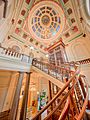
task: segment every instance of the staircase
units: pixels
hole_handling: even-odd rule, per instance
[[[32,69],[42,74],[54,84],[60,88],[62,88],[65,84],[65,79],[69,79],[71,75],[73,75],[74,72],[69,69],[71,68],[67,65],[68,66],[63,65],[62,67],[55,66],[50,64],[41,62],[36,60],[33,60],[33,61],[32,65],[33,63]]]
[[[32,67],[32,69],[42,73],[49,81],[49,85],[50,101],[48,101],[47,105],[39,111],[37,113],[32,119],[33,120],[86,120],[86,117],[84,117],[88,101],[88,86],[85,79],[85,76],[81,75],[80,74],[78,71],[78,67],[75,65],[65,64],[67,65],[62,65],[61,67],[52,65],[47,63],[45,63],[35,60],[33,60]],[[23,76],[23,72],[19,72],[19,74],[18,83],[16,89],[15,98],[12,105],[11,109],[0,113],[0,120],[16,120],[18,107],[20,93],[22,82]],[[27,103],[28,95],[29,83],[30,77],[30,73],[26,73],[27,75],[25,89],[24,97],[22,106],[20,114],[20,120],[25,120],[26,118]],[[46,111],[47,111],[47,115],[42,119],[42,114]],[[54,87],[56,87],[56,91],[55,92]],[[72,70],[73,67],[73,72]]]
[[[35,117],[32,118],[32,120],[41,120],[40,116],[41,116],[44,111],[49,109],[50,112],[47,115],[43,120],[79,120],[83,119],[88,99],[88,92],[87,94],[88,87],[85,81],[84,76],[80,75],[77,74],[77,67],[75,66],[73,66],[76,71],[72,71],[70,65],[66,66],[64,66],[64,65],[60,67],[48,64],[49,63],[45,63],[35,60],[33,60],[33,65],[32,69],[36,70],[40,72],[41,70],[41,73],[45,74],[45,78],[48,74],[48,78],[52,78],[51,77],[55,78],[56,83],[55,81],[54,83],[53,80],[50,80],[50,83],[57,86],[59,88],[59,92],[58,90],[55,96],[53,91],[53,97],[50,101],[42,110],[37,113]],[[58,86],[62,83],[63,83],[62,86]],[[52,109],[50,110],[51,107],[49,106],[52,106]],[[59,81],[58,85],[57,83],[57,81]],[[82,80],[82,84],[81,82]]]

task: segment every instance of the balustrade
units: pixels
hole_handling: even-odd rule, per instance
[[[51,100],[49,101],[48,102],[46,106],[39,111],[37,113],[32,119],[33,120],[40,120],[42,116],[42,115],[46,110],[47,112],[47,116],[44,117],[43,120],[53,120],[51,119],[58,120],[82,120],[82,119],[84,116],[85,110],[87,106],[88,100],[88,86],[85,80],[85,76],[79,74],[78,69],[78,67],[74,65],[70,66],[70,64],[66,66],[67,65],[63,65],[60,67],[56,66],[46,63],[41,62],[34,59],[32,65],[36,67],[40,70],[51,76],[55,77],[58,80],[62,80],[65,84],[61,89],[57,90],[57,91],[56,95],[50,96]],[[15,120],[17,114],[17,110],[19,99],[21,85],[22,81],[21,83],[20,80],[16,92],[15,99],[13,102],[12,108],[10,111],[10,112],[7,117],[7,119],[9,115],[10,119],[11,120]],[[26,117],[26,112],[25,114],[27,107],[26,108],[27,104],[26,106],[28,96],[28,92],[30,76],[29,75],[27,81],[26,85],[25,90],[26,91],[24,95],[23,104],[21,110],[20,119],[25,119]],[[21,57],[20,55],[22,61],[26,61],[28,57],[22,54],[21,53]],[[4,54],[7,53],[9,57],[12,54],[10,51],[11,54],[9,54],[9,52],[5,50]],[[49,90],[51,94],[51,82],[49,82],[50,87]],[[72,67],[74,67],[74,71],[72,71]],[[22,74],[20,78],[22,80]],[[0,118],[0,120],[3,120],[3,117],[2,119]],[[2,115],[0,115],[1,118]],[[20,87],[19,85],[20,83]]]
[[[43,71],[51,76],[52,76],[57,79],[59,80],[63,80],[61,81],[64,82],[64,78],[68,78],[72,75],[70,74],[73,74],[73,71],[69,69],[71,68],[67,66],[65,67],[63,64],[61,67],[52,65],[53,64],[44,63],[40,61],[38,61],[34,59],[32,63],[33,65],[34,66]]]
[[[15,59],[19,60],[23,62],[29,63],[30,61],[30,56],[25,55],[14,51],[10,49],[6,48],[0,46],[0,56],[7,57],[11,59]]]
[[[88,59],[85,59],[73,62],[74,63],[81,65],[80,64],[82,65],[85,64],[89,64],[90,62],[90,58],[86,58]],[[72,63],[72,62],[71,61],[71,63]]]
[[[48,74],[51,75],[56,78],[60,80],[60,77],[56,77],[59,75],[57,74],[61,75],[62,79],[65,83],[66,80],[65,86],[60,90],[59,91],[56,95],[57,96],[53,96],[53,97],[48,104],[37,113],[32,119],[33,120],[38,120],[39,116],[43,116],[42,115],[44,111],[49,109],[50,112],[46,114],[48,115],[42,120],[47,120],[51,119],[55,117],[55,119],[64,120],[81,120],[84,116],[85,111],[88,101],[88,86],[86,82],[85,81],[85,76],[81,75],[79,75],[78,66],[76,66],[70,63],[69,62],[69,66],[71,64],[71,67],[69,67],[69,69],[63,65],[64,66],[60,67],[48,64],[49,63],[45,63],[35,60],[33,60],[33,66],[34,66]],[[72,67],[74,67],[74,71],[71,70]],[[58,104],[54,104],[57,102],[58,101]],[[67,91],[67,92],[65,91],[66,89]],[[51,107],[51,112],[50,110]],[[64,92],[64,96],[63,94]],[[57,100],[59,99],[59,101]],[[59,116],[58,114],[59,112]],[[61,97],[62,96],[64,97]]]

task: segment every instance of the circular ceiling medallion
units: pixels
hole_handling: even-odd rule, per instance
[[[43,15],[41,19],[41,20],[44,26],[45,24],[45,26],[48,25],[50,22],[50,17],[47,15]]]
[[[52,1],[42,1],[34,5],[32,9],[30,11],[28,19],[28,24],[29,30],[31,34],[35,39],[42,40],[54,40],[58,38],[62,32],[65,24],[65,18],[64,13],[62,9],[56,2]]]

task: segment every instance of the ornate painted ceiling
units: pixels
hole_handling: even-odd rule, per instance
[[[49,42],[51,42],[59,37],[62,32],[64,28],[65,22],[65,18],[64,13],[61,7],[56,2],[50,1],[42,1],[40,2],[39,2],[30,10],[28,20],[27,18],[27,22],[26,22],[29,29],[30,34],[32,34],[32,37],[36,39],[37,40],[45,42],[47,45],[51,43]]]
[[[17,38],[21,38],[25,41],[30,45],[32,45],[37,48],[38,48],[43,51],[47,48],[56,43],[60,41],[62,41],[66,44],[76,38],[82,35],[81,29],[79,25],[80,24],[78,19],[76,10],[74,4],[75,0],[22,0],[18,2],[20,8],[18,11],[18,17],[13,35],[11,36],[13,37],[20,36]],[[20,5],[21,3],[21,7]]]

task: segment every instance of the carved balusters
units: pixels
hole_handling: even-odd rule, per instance
[[[79,81],[82,91],[84,98],[86,98],[86,93],[85,88],[82,77],[79,77]]]
[[[50,101],[52,98],[52,89],[51,84],[52,84],[49,80],[49,95]],[[53,104],[51,104],[51,112],[53,109]]]
[[[19,58],[21,57],[21,54],[16,52],[9,48],[6,48],[0,47],[1,51],[1,54],[14,57]]]
[[[64,81],[64,80],[67,75],[68,79],[70,77],[70,73],[72,73],[68,70],[70,69],[66,69],[64,66],[63,68],[61,67],[55,66],[51,64],[40,62],[42,61],[38,61],[34,59],[33,61],[33,65],[46,73],[56,78],[57,79]]]
[[[76,91],[76,92],[78,99],[79,104],[80,106],[80,110],[82,107],[83,103],[83,99],[82,95],[79,84],[78,82],[76,85],[76,89],[75,87]]]

